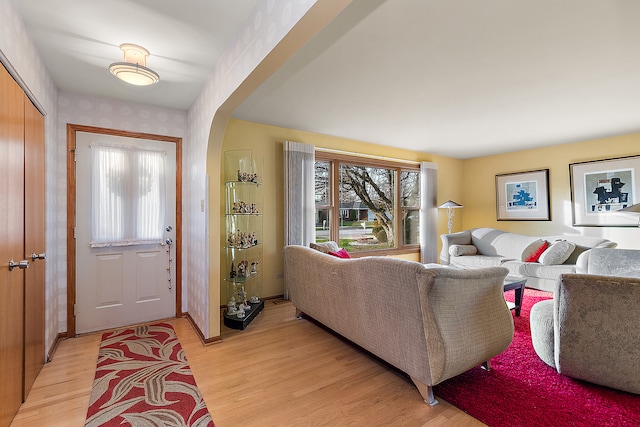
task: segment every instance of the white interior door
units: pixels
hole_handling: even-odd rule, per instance
[[[172,244],[175,238],[176,186],[176,148],[175,143],[82,132],[77,132],[76,137],[76,317],[76,332],[82,333],[155,320],[175,316],[175,248]],[[164,219],[160,239],[152,243],[130,241],[126,244],[100,247],[95,242],[95,235],[92,231],[93,212],[92,207],[92,149],[100,145],[126,149],[145,150],[164,153],[164,169],[166,196],[164,200]],[[131,215],[125,215],[124,222],[131,221]]]

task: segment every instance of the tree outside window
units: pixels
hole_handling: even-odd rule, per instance
[[[367,159],[343,156],[338,159],[326,159],[321,156],[325,153],[317,153],[315,173],[316,227],[316,242],[335,240],[350,252],[379,251],[392,252],[417,250],[418,243],[420,187],[419,170],[400,163],[372,161],[369,165]]]

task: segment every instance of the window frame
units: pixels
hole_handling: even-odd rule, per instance
[[[384,168],[394,170],[395,175],[394,186],[394,218],[393,222],[395,238],[395,248],[362,250],[349,253],[354,258],[373,255],[380,256],[420,253],[420,244],[405,244],[402,220],[402,214],[405,209],[415,210],[415,207],[402,207],[400,199],[401,193],[400,182],[401,172],[406,171],[420,173],[420,167],[418,163],[398,161],[348,154],[323,151],[316,149],[314,162],[329,162],[329,182],[330,190],[329,205],[314,205],[314,209],[328,209],[330,213],[329,226],[331,240],[339,242],[340,213],[339,208],[339,168],[341,163],[359,166]]]

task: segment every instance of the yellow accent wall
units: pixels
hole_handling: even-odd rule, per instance
[[[640,155],[640,133],[606,138],[463,160],[319,134],[240,120],[230,119],[225,131],[223,150],[252,149],[256,156],[262,157],[264,164],[263,252],[263,296],[274,296],[283,294],[283,262],[281,252],[284,240],[283,141],[288,140],[312,144],[317,147],[419,162],[428,161],[438,164],[438,204],[451,198],[465,207],[454,212],[453,232],[475,227],[492,227],[528,235],[577,234],[607,238],[618,243],[618,247],[640,249],[640,228],[618,227],[572,227],[569,163],[636,155]],[[497,221],[495,179],[496,174],[529,171],[549,168],[551,221]],[[214,200],[220,199],[220,229],[224,230],[224,191],[217,189]],[[438,234],[447,233],[446,210],[438,210]],[[226,289],[216,289],[213,282],[211,292],[220,292],[221,301],[226,301]],[[400,258],[418,261],[418,255],[408,254]],[[220,245],[224,243],[222,233]]]
[[[465,208],[457,210],[456,215],[461,214],[463,229],[478,227],[492,227],[528,235],[576,234],[602,237],[617,242],[619,248],[627,248],[640,249],[640,228],[618,227],[572,227],[572,218],[569,164],[588,161],[636,155],[640,155],[640,133],[625,135],[502,154],[471,159],[464,161],[462,171],[462,203]],[[496,221],[496,200],[495,175],[507,173],[535,170],[549,169],[549,179],[551,210],[551,221]]]
[[[284,242],[284,197],[283,142],[287,140],[311,144],[317,147],[418,162],[425,161],[438,163],[438,194],[442,194],[442,200],[438,199],[439,204],[450,198],[459,201],[462,197],[462,161],[446,157],[411,151],[325,135],[250,122],[231,118],[226,127],[222,151],[241,149],[252,149],[255,156],[262,157],[264,173],[263,244],[263,296],[283,295],[283,261],[281,253]],[[224,230],[224,192],[221,188],[216,196],[220,201],[221,230]],[[438,233],[445,233],[447,229],[446,211],[439,214]],[[417,261],[420,258],[416,255],[406,255],[401,258]],[[222,302],[227,301],[225,289],[220,289]],[[456,216],[454,224],[461,227],[461,216]],[[220,246],[224,244],[225,236],[222,232]],[[221,270],[225,270],[222,263]]]

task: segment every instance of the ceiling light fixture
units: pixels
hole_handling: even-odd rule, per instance
[[[159,82],[159,75],[151,69],[146,67],[146,59],[150,54],[148,50],[135,44],[126,43],[120,45],[120,49],[123,51],[124,61],[112,63],[109,67],[110,72],[115,76],[124,81],[130,84],[141,86],[150,85]]]

